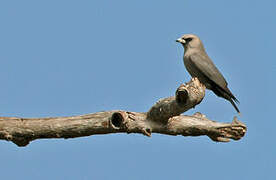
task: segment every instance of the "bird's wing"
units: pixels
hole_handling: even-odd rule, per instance
[[[208,55],[197,53],[193,53],[195,54],[190,55],[190,62],[193,67],[194,68],[199,72],[205,76],[207,78],[219,86],[220,88],[225,89],[226,86],[227,88],[227,83],[223,76],[213,63],[208,56]]]

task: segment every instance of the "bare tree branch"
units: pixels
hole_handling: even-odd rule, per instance
[[[246,126],[235,118],[232,123],[221,123],[209,120],[204,115],[197,113],[192,116],[184,116],[180,114],[194,107],[201,102],[205,94],[205,87],[196,79],[192,79],[189,83],[182,85],[177,89],[175,97],[171,97],[159,100],[147,113],[120,111],[121,110],[116,111],[100,112],[78,116],[66,117],[34,118],[0,117],[0,139],[11,141],[19,146],[25,146],[35,139],[52,138],[72,138],[99,134],[118,133],[140,133],[150,137],[152,133],[158,133],[170,135],[196,136],[205,135],[218,142],[227,142],[231,139],[238,140],[243,137],[246,132]]]
[[[192,79],[190,82],[184,85],[183,84],[178,88],[176,92],[176,96],[171,97],[162,99],[157,102],[148,112],[147,114],[149,119],[156,121],[162,122],[166,123],[170,117],[177,116],[186,111],[194,107],[201,102],[205,95],[205,86],[200,83],[197,79]]]

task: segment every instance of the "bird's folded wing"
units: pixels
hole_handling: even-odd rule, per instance
[[[208,56],[208,55],[197,53],[190,55],[190,62],[194,69],[195,69],[202,74],[207,78],[212,81],[219,86],[219,87],[225,89],[223,88],[227,87],[227,83],[223,76],[213,63]]]

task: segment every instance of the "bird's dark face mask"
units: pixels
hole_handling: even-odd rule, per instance
[[[192,38],[188,38],[182,37],[176,40],[176,42],[178,42],[182,44],[185,50],[186,48],[187,50],[187,46],[188,46],[190,41],[192,41]]]
[[[182,44],[185,50],[185,51],[189,49],[199,48],[203,50],[204,50],[204,48],[199,38],[196,37],[191,35],[185,35],[180,38],[175,41],[178,42]]]

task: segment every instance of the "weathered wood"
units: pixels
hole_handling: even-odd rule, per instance
[[[163,99],[159,101],[146,113],[119,111],[100,112],[78,116],[66,117],[34,118],[0,117],[0,139],[11,141],[19,146],[27,146],[32,140],[47,138],[73,138],[98,134],[119,133],[140,133],[150,137],[152,133],[158,133],[170,135],[197,136],[206,135],[215,141],[222,142],[227,142],[231,139],[238,140],[243,137],[246,132],[246,126],[235,119],[232,123],[221,123],[209,120],[204,115],[197,113],[192,116],[184,116],[180,114],[195,106],[200,103],[204,96],[205,91],[205,87],[199,83],[198,79],[193,79],[189,83],[180,86],[176,92],[176,96]]]
[[[159,121],[164,123],[168,123],[167,122],[170,117],[177,116],[186,111],[194,107],[201,102],[205,95],[205,86],[200,83],[197,79],[192,79],[189,83],[183,84],[178,88],[175,94],[175,96],[170,97],[159,100],[155,105],[151,107],[147,114],[148,118],[154,121]]]

